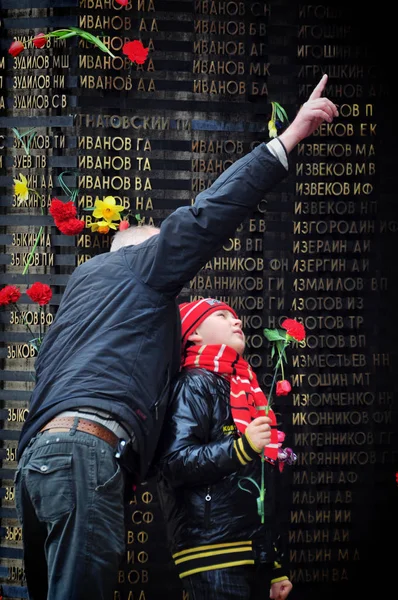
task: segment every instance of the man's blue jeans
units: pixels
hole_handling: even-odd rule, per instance
[[[66,432],[47,432],[36,436],[22,454],[15,477],[17,513],[23,529],[24,560],[29,600],[111,600],[117,583],[118,568],[125,551],[124,498],[124,475],[115,457],[115,450],[106,442],[90,434],[76,431]]]
[[[255,565],[244,565],[200,572],[184,578],[182,580],[185,590],[189,592],[189,600],[266,600],[269,598],[271,574],[272,565],[265,563]]]

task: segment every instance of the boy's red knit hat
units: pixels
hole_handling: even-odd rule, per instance
[[[182,350],[185,346],[188,338],[205,319],[211,314],[216,311],[223,310],[227,310],[232,313],[237,320],[238,317],[234,310],[227,304],[218,300],[210,298],[206,298],[192,302],[179,305],[181,320],[181,334]]]

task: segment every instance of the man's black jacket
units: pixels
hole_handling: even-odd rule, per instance
[[[31,397],[29,414],[21,432],[18,450],[18,460],[29,441],[52,417],[67,409],[92,406],[109,412],[135,432],[139,448],[141,477],[145,477],[155,452],[167,405],[169,382],[178,371],[180,358],[180,320],[176,299],[182,288],[209,259],[213,257],[269,190],[288,174],[280,161],[272,155],[264,143],[236,162],[216,180],[212,186],[198,195],[194,205],[179,208],[165,219],[158,234],[139,244],[96,256],[76,268],[70,278],[54,321],[45,336],[36,363],[36,384]]]

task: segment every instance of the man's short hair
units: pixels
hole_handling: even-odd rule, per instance
[[[119,249],[122,247],[139,244],[143,242],[154,235],[158,234],[160,230],[158,228],[148,225],[143,225],[141,226],[132,226],[127,229],[120,231],[116,232],[112,240],[110,250],[111,252]]]

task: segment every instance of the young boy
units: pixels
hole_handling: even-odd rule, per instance
[[[281,565],[281,557],[276,547],[275,498],[274,479],[279,472],[275,465],[278,449],[275,415],[271,409],[266,413],[267,401],[249,364],[242,358],[245,347],[245,338],[241,321],[229,305],[214,299],[203,299],[180,305],[182,332],[182,354],[181,371],[174,386],[162,440],[158,485],[159,497],[166,525],[172,556],[190,600],[266,600],[267,596],[274,600],[285,600],[293,586]],[[263,502],[256,500],[259,491],[249,480],[261,485],[262,467],[264,472],[265,493]],[[263,524],[258,508],[264,511]]]

